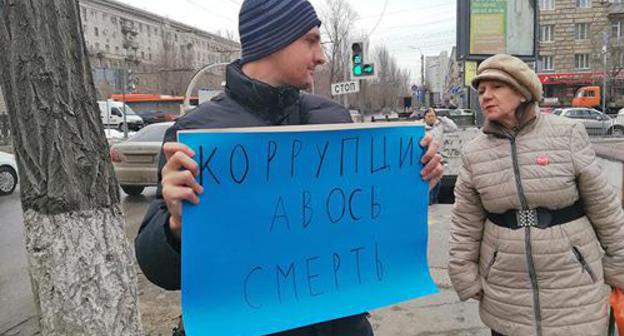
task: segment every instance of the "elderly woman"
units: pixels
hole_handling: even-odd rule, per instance
[[[434,108],[430,107],[426,110],[424,115],[425,125],[427,132],[431,132],[435,133],[435,138],[442,144],[439,149],[441,151],[443,150],[444,138],[444,133],[453,132],[458,131],[458,128],[454,121],[446,117],[442,116],[438,117],[436,112]],[[429,205],[436,204],[438,203],[438,199],[441,187],[441,181],[438,181],[436,185],[430,190],[429,197]]]
[[[463,153],[463,163],[455,187],[456,202],[453,211],[450,239],[449,272],[454,288],[462,300],[475,299],[480,301],[480,315],[483,322],[493,330],[492,335],[606,335],[608,322],[608,300],[611,287],[624,288],[624,214],[621,204],[598,164],[584,127],[571,120],[538,112],[538,102],[542,97],[542,88],[537,76],[523,61],[508,55],[497,55],[483,61],[472,84],[478,91],[480,105],[486,119],[482,134],[465,146]]]

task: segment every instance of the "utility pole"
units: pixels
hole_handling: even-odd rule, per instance
[[[603,84],[602,91],[603,89],[602,102],[602,112],[606,114],[607,112],[606,108],[607,80],[607,53],[608,49],[609,35],[607,31],[603,31],[603,46],[602,50],[603,56]]]
[[[424,89],[425,84],[424,67],[424,55],[421,50],[421,85]]]
[[[123,112],[123,123],[124,139],[128,139],[127,115],[126,106],[126,90],[128,83],[128,72],[127,65],[124,71],[124,81],[122,87]]]

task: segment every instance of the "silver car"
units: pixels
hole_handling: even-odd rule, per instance
[[[18,173],[17,166],[14,155],[2,152],[0,152],[0,196],[11,194],[15,189],[18,183]]]
[[[134,196],[140,195],[146,186],[156,186],[158,182],[157,177],[158,167],[161,148],[166,130],[173,125],[173,122],[165,122],[146,126],[126,141],[113,145],[110,150],[110,154],[118,181],[122,189],[126,194]]]
[[[588,134],[593,135],[613,135],[620,136],[624,135],[624,124],[620,123],[617,119],[614,119],[603,113],[597,110],[589,108],[579,108],[576,107],[572,108],[562,108],[554,110],[552,114],[577,120],[585,126]]]

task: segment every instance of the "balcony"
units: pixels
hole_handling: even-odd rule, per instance
[[[624,15],[624,3],[611,3],[608,7],[608,15],[609,17],[613,16]]]
[[[140,60],[136,55],[130,54],[125,57],[125,61],[129,63],[133,63],[137,65],[142,62]]]
[[[138,35],[138,30],[132,21],[128,20],[125,20],[121,22],[121,28],[122,34],[126,35],[126,36],[130,35],[134,36]]]
[[[611,47],[612,48],[616,48],[620,49],[620,48],[624,47],[624,36],[620,37],[614,37],[610,38],[609,43]]]
[[[124,39],[123,42],[123,48],[125,49],[129,49],[136,50],[139,48],[139,44],[136,40],[132,39]]]

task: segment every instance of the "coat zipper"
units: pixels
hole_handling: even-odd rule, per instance
[[[498,251],[495,251],[491,260],[488,264],[486,270],[485,269],[484,279],[487,280],[489,276],[491,269],[495,263]]]
[[[584,258],[582,254],[576,246],[573,246],[573,252],[575,256],[579,262],[582,266],[582,267],[589,275],[592,281],[592,282],[596,282],[596,277],[594,273]]]
[[[542,325],[541,308],[539,296],[539,288],[533,259],[531,237],[531,227],[525,227],[525,245],[527,264],[533,291],[534,314],[536,322],[536,328],[537,336],[542,336]],[[520,171],[517,154],[517,147],[516,140],[517,132],[510,137],[512,152],[512,158],[516,183],[522,207],[525,210],[529,209],[528,204],[521,181]]]

